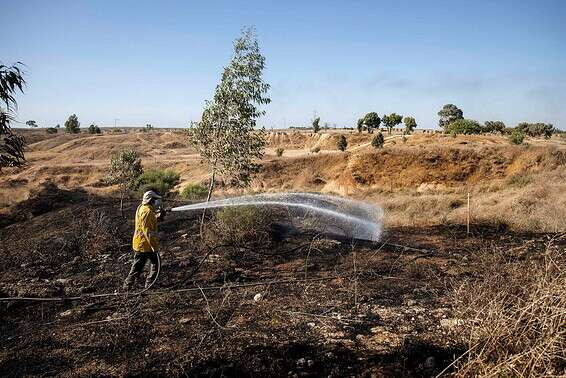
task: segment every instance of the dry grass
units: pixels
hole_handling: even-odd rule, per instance
[[[485,270],[484,278],[480,281],[471,281],[459,287],[455,294],[458,318],[462,320],[464,324],[462,337],[469,348],[465,355],[456,365],[456,376],[474,376],[499,377],[516,376],[520,377],[535,376],[564,376],[566,372],[566,273],[564,269],[566,260],[564,249],[551,240],[542,255],[515,257],[519,254],[529,255],[526,245],[522,251],[490,251],[482,256],[481,263]]]

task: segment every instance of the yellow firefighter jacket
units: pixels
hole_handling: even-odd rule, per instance
[[[137,209],[135,219],[135,230],[132,242],[132,247],[135,252],[149,252],[158,250],[157,227],[157,216],[154,208],[148,204],[141,204]]]

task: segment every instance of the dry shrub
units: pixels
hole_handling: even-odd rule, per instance
[[[563,246],[556,246],[550,241],[544,252],[534,258],[519,260],[511,254],[490,251],[484,256],[481,266],[485,271],[485,278],[481,281],[467,282],[456,291],[457,315],[466,325],[462,336],[469,347],[468,351],[456,365],[456,375],[461,376],[554,376],[566,374],[565,352],[566,348],[566,273],[564,269],[566,258]]]
[[[241,247],[260,246],[264,246],[269,244],[271,239],[271,214],[269,210],[261,207],[251,206],[234,206],[223,208],[217,211],[212,222],[208,224],[206,235],[207,240],[213,244],[222,244]]]

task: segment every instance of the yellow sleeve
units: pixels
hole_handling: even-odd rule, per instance
[[[146,239],[151,247],[153,251],[158,251],[157,226],[157,221],[155,213],[151,211],[148,211],[143,214],[141,218],[141,228],[144,235]]]

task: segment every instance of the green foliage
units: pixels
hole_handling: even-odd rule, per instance
[[[503,133],[505,132],[506,126],[502,121],[486,121],[484,124],[484,132],[493,133]]]
[[[357,124],[357,129],[358,133],[361,133],[363,129],[364,125],[364,120],[365,119],[362,118],[358,119]]]
[[[138,185],[138,179],[143,173],[143,168],[141,162],[137,154],[134,150],[124,150],[111,157],[110,164],[105,180],[109,185],[118,185],[120,194],[120,211],[122,212],[122,206],[123,198],[127,196],[132,191],[136,189]]]
[[[378,149],[383,147],[384,145],[384,137],[382,133],[380,132],[378,132],[373,138],[371,142],[371,144],[374,148]]]
[[[363,119],[363,123],[367,128],[369,133],[372,133],[374,128],[378,128],[381,122],[380,118],[376,112],[370,112],[365,115]]]
[[[523,144],[525,137],[525,133],[520,129],[516,129],[512,131],[509,138],[510,143],[517,145],[519,145]]]
[[[74,114],[72,114],[67,120],[64,125],[65,127],[65,132],[68,133],[79,133],[80,131],[80,124],[78,120],[78,117]]]
[[[50,127],[46,129],[46,132],[49,134],[54,134],[58,133],[58,129],[55,127]]]
[[[340,135],[338,138],[337,142],[337,146],[338,150],[343,151],[345,151],[347,147],[348,144],[346,139],[344,135]]]
[[[26,120],[26,125],[30,127],[37,128],[38,126],[35,120],[28,120],[27,122]]]
[[[276,156],[278,157],[282,157],[284,152],[284,148],[280,147],[276,149]]]
[[[318,132],[320,129],[320,124],[319,126],[320,121],[320,117],[316,117],[312,122],[312,126],[314,133],[318,133]]]
[[[452,133],[457,134],[478,134],[482,133],[483,129],[477,121],[468,119],[458,119],[445,126],[445,132],[452,134]]]
[[[188,184],[182,189],[181,194],[182,197],[191,200],[201,200],[206,199],[208,190],[207,187],[204,186],[200,184]]]
[[[258,106],[269,104],[270,100],[266,95],[270,85],[264,82],[262,77],[265,64],[265,58],[260,52],[259,46],[254,29],[248,28],[242,31],[242,35],[234,41],[234,54],[229,64],[225,68],[220,82],[216,88],[213,100],[207,102],[200,121],[192,124],[188,131],[189,143],[196,148],[204,162],[210,167],[212,184],[216,173],[222,174],[229,178],[232,184],[238,186],[245,186],[249,185],[251,178],[259,169],[258,161],[262,158],[266,142],[264,129],[256,130],[257,119],[265,114],[265,110],[259,110]]]
[[[23,165],[25,161],[24,153],[25,141],[23,137],[12,130],[11,123],[14,119],[12,110],[18,107],[14,96],[18,91],[23,93],[23,88],[25,81],[22,75],[20,68],[22,64],[19,62],[11,66],[5,66],[0,63],[0,171],[5,167],[15,167]]]
[[[171,169],[153,169],[143,172],[138,180],[138,186],[141,193],[152,190],[163,196],[167,195],[171,189],[179,183],[180,179],[180,175],[175,171]]]
[[[552,124],[538,123],[531,123],[523,122],[518,124],[516,128],[525,134],[531,137],[538,137],[542,136],[546,138],[550,138],[555,131],[556,131]]]
[[[146,124],[145,127],[145,131],[149,132],[153,130],[155,128],[150,124]]]
[[[412,134],[413,130],[417,127],[417,124],[415,118],[407,116],[405,118],[404,116],[403,122],[405,125],[405,134]]]
[[[387,128],[390,135],[394,127],[402,122],[402,116],[395,113],[391,113],[390,115],[384,115],[382,121]]]
[[[463,119],[463,111],[453,104],[446,104],[438,113],[439,118],[440,116],[439,125],[442,128],[444,128],[456,120]]]
[[[316,146],[310,149],[312,150],[309,150],[313,153],[319,153],[321,149],[320,146]]]
[[[100,134],[102,133],[100,128],[97,125],[91,124],[88,129],[88,133],[91,134]]]

